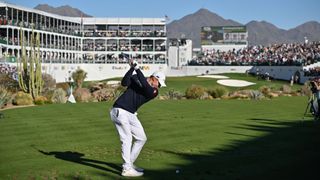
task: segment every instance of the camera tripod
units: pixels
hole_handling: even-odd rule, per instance
[[[313,117],[314,116],[315,119],[318,113],[319,113],[318,110],[318,106],[317,99],[315,95],[316,94],[312,94],[309,98],[308,101],[307,106],[304,113],[302,120],[302,122],[305,118],[308,112],[308,109],[311,113]]]

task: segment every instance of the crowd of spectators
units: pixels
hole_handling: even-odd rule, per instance
[[[309,76],[307,77],[316,76],[320,76],[320,67],[312,67],[314,68],[304,69],[304,76]]]
[[[190,61],[189,60],[189,65],[254,65],[258,66],[275,65],[279,66],[284,65],[294,65],[298,66],[312,64],[320,60],[320,42],[312,42],[310,43],[305,43],[301,44],[297,43],[287,44],[274,44],[270,46],[261,46],[263,45],[255,46],[249,46],[245,48],[238,50],[233,49],[226,52],[215,50],[206,51],[196,58]]]
[[[84,37],[165,37],[166,35],[166,34],[163,30],[149,31],[134,31],[126,30],[128,31],[118,30],[107,30],[103,31],[93,30],[88,30],[84,32]]]

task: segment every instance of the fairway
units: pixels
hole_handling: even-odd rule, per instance
[[[139,116],[147,134],[148,140],[138,159],[136,164],[145,169],[145,174],[141,179],[307,179],[317,179],[320,159],[320,123],[315,122],[308,117],[301,122],[307,101],[307,97],[281,97],[276,99],[259,101],[249,100],[193,100],[167,101],[155,100],[142,107],[139,112]],[[121,168],[120,144],[118,136],[109,116],[109,109],[113,103],[98,103],[57,104],[5,110],[5,118],[0,120],[0,179],[127,179],[120,176]]]

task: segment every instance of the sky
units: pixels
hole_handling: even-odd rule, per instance
[[[156,18],[168,16],[171,21],[180,19],[185,16],[197,12],[200,8],[204,8],[221,16],[226,19],[231,19],[240,23],[245,24],[253,20],[260,21],[266,21],[271,23],[280,28],[288,30],[309,21],[315,21],[320,22],[320,0],[156,0],[158,1],[150,0],[5,0],[7,2],[26,7],[33,8],[39,4],[47,4],[54,7],[66,5],[79,9],[85,13],[97,17],[139,17]]]

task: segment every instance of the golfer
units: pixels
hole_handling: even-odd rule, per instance
[[[124,162],[122,166],[123,168],[121,175],[130,177],[141,176],[143,175],[143,169],[135,167],[134,163],[138,156],[147,139],[146,135],[142,126],[137,116],[137,111],[140,106],[154,98],[158,95],[158,88],[165,87],[165,77],[163,73],[159,72],[153,73],[150,77],[146,78],[145,77],[139,68],[138,64],[134,61],[130,61],[130,68],[121,81],[121,85],[128,87],[125,91],[115,102],[110,112],[111,119],[114,123],[120,137],[122,154],[122,158]]]

